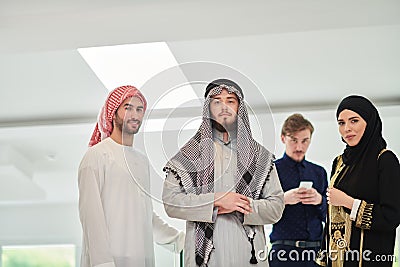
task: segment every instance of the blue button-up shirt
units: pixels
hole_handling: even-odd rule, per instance
[[[322,203],[319,205],[307,205],[300,203],[293,205],[286,205],[281,220],[273,225],[273,229],[270,238],[271,242],[278,240],[296,240],[321,241],[323,227],[322,222],[325,222],[326,216],[326,190],[328,185],[327,174],[324,168],[308,161],[304,159],[300,162],[296,162],[284,153],[283,157],[275,161],[276,166],[283,191],[285,192],[291,189],[299,187],[300,181],[313,181],[313,186],[322,196]]]

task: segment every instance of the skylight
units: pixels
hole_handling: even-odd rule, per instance
[[[147,43],[109,46],[85,48],[78,49],[78,51],[106,88],[110,91],[118,86],[130,84],[140,88],[155,75],[172,67],[178,66],[178,63],[168,46],[165,42],[156,42],[154,43]],[[144,92],[149,99],[157,99],[156,103],[151,103],[150,108],[155,109],[175,108],[185,103],[198,98],[189,84],[185,86],[176,88],[167,92],[162,88],[157,92]]]

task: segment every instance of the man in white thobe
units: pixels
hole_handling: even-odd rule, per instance
[[[133,147],[134,136],[139,130],[146,108],[146,100],[139,90],[132,86],[121,86],[112,91],[109,95],[104,106],[99,115],[99,120],[90,142],[90,147],[82,160],[79,169],[79,209],[81,222],[83,230],[83,239],[81,267],[130,267],[135,266],[154,267],[154,252],[153,241],[162,244],[175,244],[176,252],[180,252],[183,246],[184,234],[169,226],[153,212],[152,203],[149,193],[150,189],[149,163],[147,157]]]
[[[185,266],[233,267],[231,266],[268,266],[267,258],[258,257],[267,253],[265,236],[263,226],[277,222],[281,217],[284,207],[283,194],[273,161],[273,155],[252,138],[248,118],[247,110],[244,104],[242,90],[235,82],[225,79],[219,79],[209,84],[206,89],[202,123],[197,133],[167,164],[164,169],[167,173],[167,177],[164,183],[163,194],[164,207],[169,216],[186,220],[185,261]]]

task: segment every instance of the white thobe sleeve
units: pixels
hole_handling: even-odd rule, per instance
[[[114,260],[110,250],[110,242],[104,214],[102,202],[100,196],[102,180],[100,176],[100,171],[86,162],[84,158],[79,169],[78,183],[79,187],[79,211],[85,242],[85,248],[86,252],[89,256],[91,265],[94,267],[115,267]]]
[[[269,178],[264,186],[261,196],[260,200],[255,200],[251,199],[251,207],[253,211],[249,214],[244,216],[244,225],[260,225],[271,224],[275,223],[280,220],[285,206],[284,203],[284,195],[275,166],[274,167],[270,174]]]
[[[182,231],[180,231],[173,227],[163,220],[154,212],[153,213],[153,217],[152,221],[153,227],[153,232],[154,240],[156,243],[161,245],[172,244],[174,245],[174,251],[175,253],[179,253],[183,250],[185,238],[185,233]]]
[[[189,221],[208,222],[213,223],[214,197],[214,193],[209,193],[197,195],[193,194],[187,194],[180,185],[174,174],[168,173],[165,182],[164,180],[162,199],[163,199],[164,207],[166,212],[170,217],[177,218]]]

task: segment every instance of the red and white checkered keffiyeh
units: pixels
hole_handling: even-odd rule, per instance
[[[122,86],[117,88],[110,92],[106,100],[104,105],[101,109],[98,117],[98,121],[89,143],[89,146],[93,146],[111,135],[113,128],[113,120],[116,112],[120,105],[128,98],[132,97],[136,97],[140,99],[143,104],[144,110],[146,112],[147,102],[145,98],[141,92],[135,87],[130,85]]]

